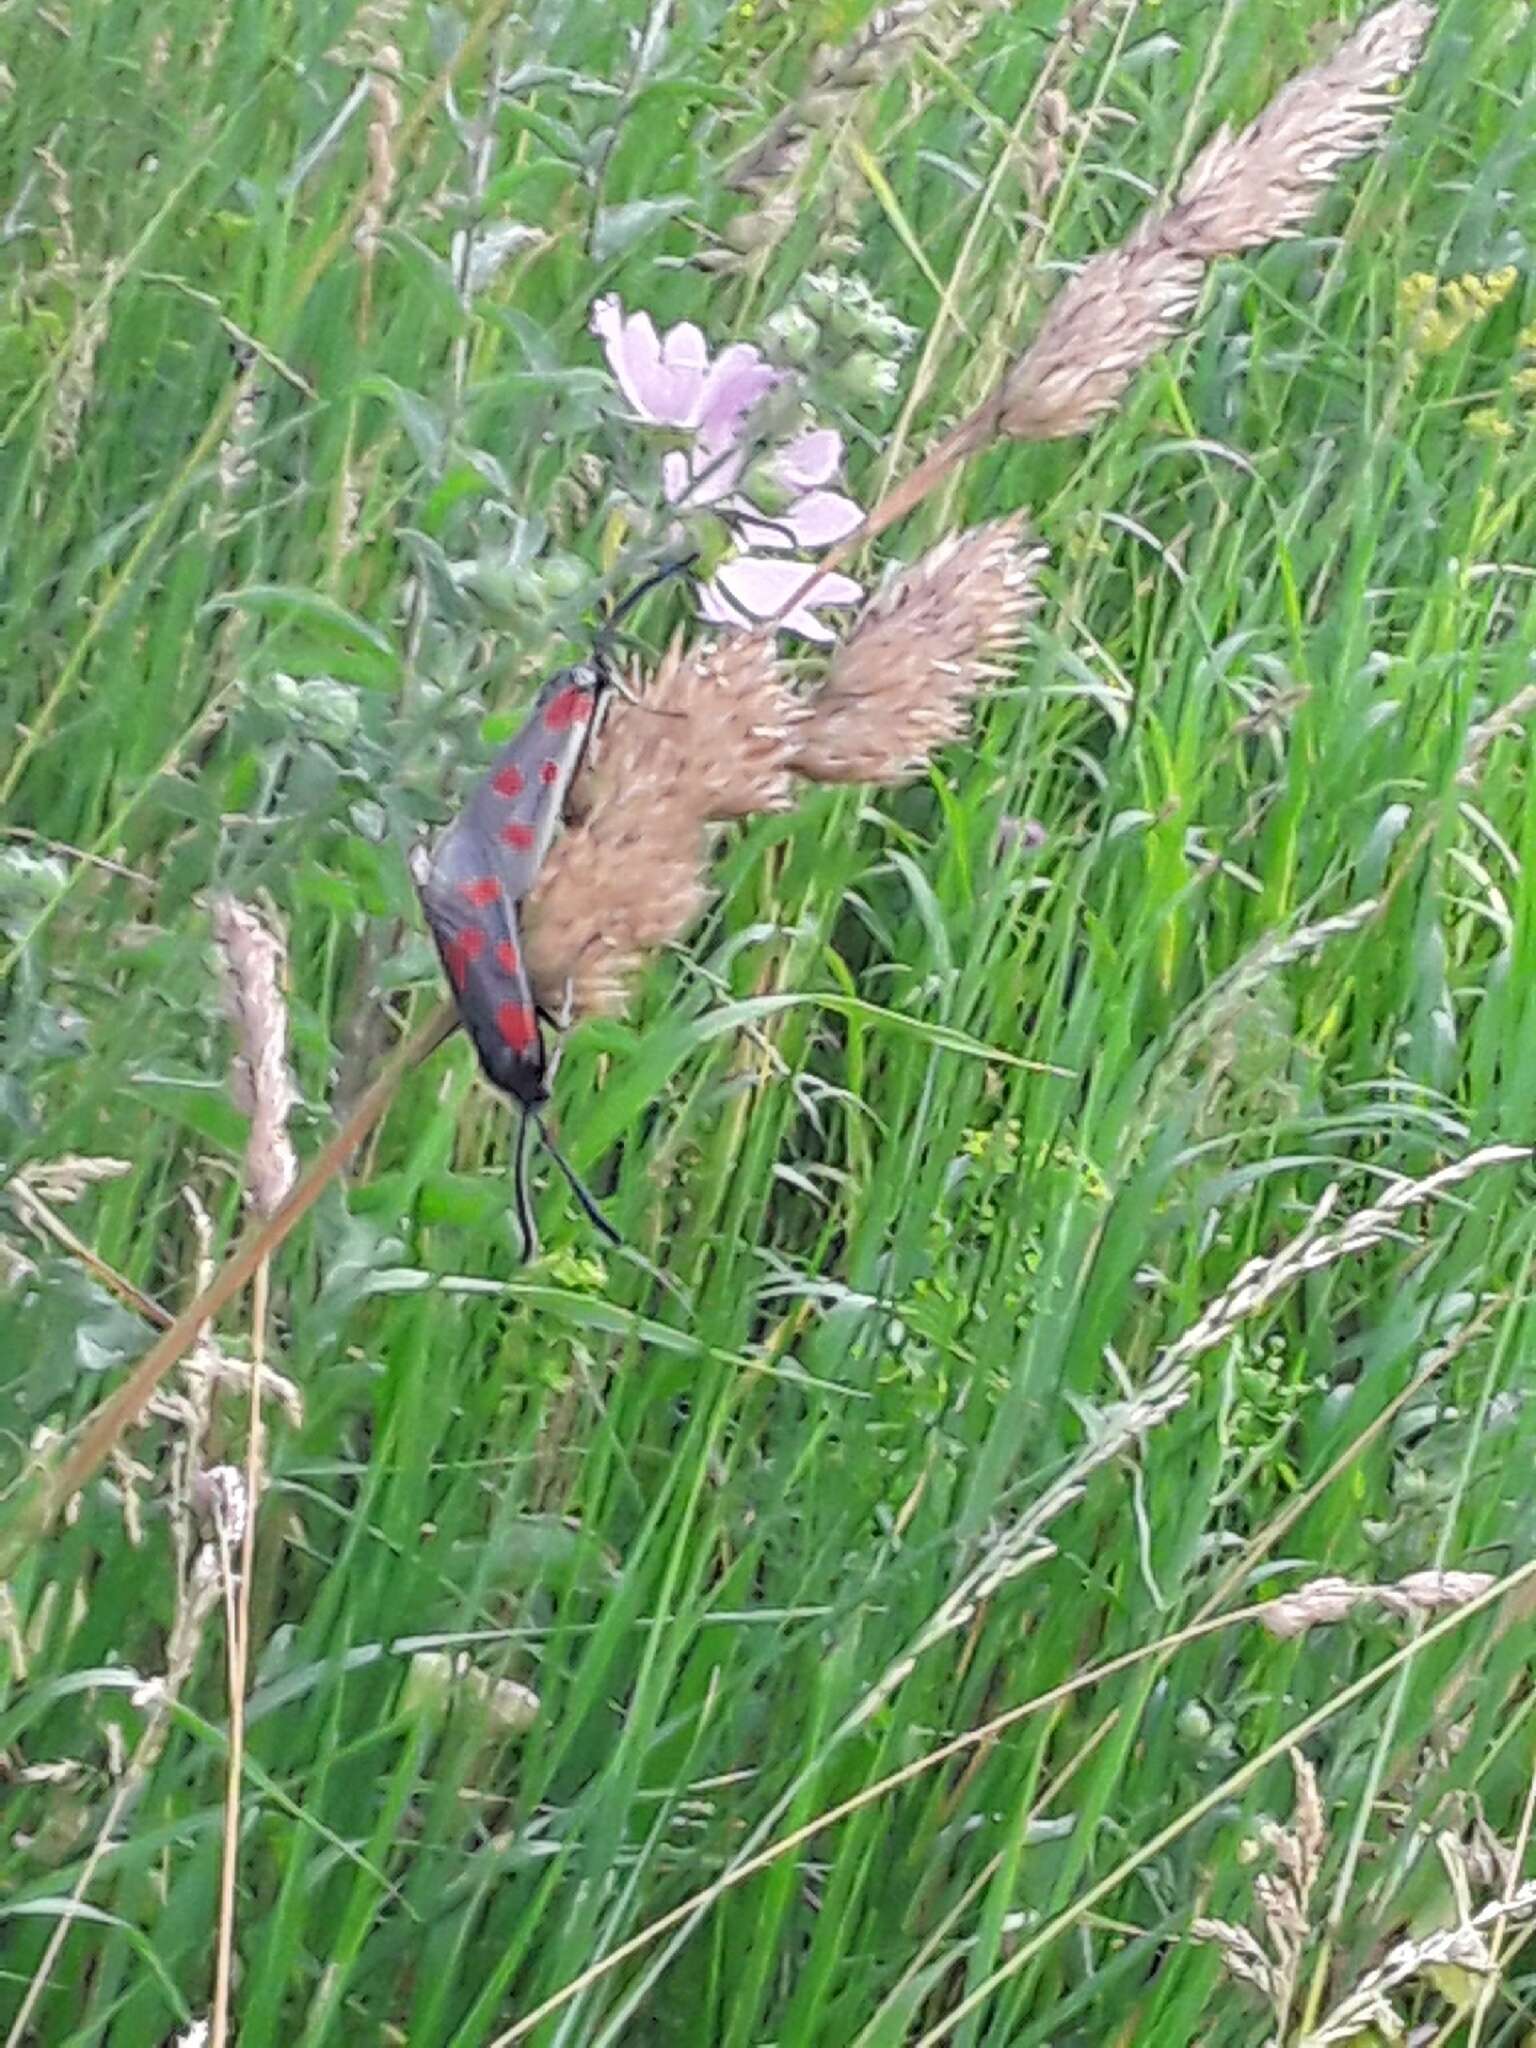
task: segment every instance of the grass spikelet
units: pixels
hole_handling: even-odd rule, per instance
[[[1179,329],[1198,299],[1205,267],[1201,258],[1180,246],[1168,233],[1165,216],[1143,223],[1124,244],[1095,256],[1053,302],[1037,337],[1003,383],[998,421],[1004,434],[1026,440],[1051,440],[1083,433],[1116,408],[1134,376]]]
[[[1124,244],[1094,257],[1052,303],[1038,335],[1004,381],[997,418],[1004,434],[1041,441],[1077,435],[1114,410],[1135,374],[1180,328],[1197,301],[1208,262],[1296,234],[1340,166],[1378,145],[1392,109],[1391,87],[1413,68],[1434,16],[1421,0],[1399,0],[1369,19],[1328,61],[1300,75],[1239,135],[1220,129],[1192,164],[1171,207],[1143,221]]]
[[[1367,19],[1329,60],[1297,76],[1239,135],[1220,128],[1189,168],[1169,218],[1176,225],[1180,245],[1206,259],[1239,253],[1298,233],[1341,166],[1378,146],[1394,109],[1393,87],[1414,68],[1434,18],[1432,9],[1418,0],[1399,0]]]
[[[847,47],[825,46],[815,54],[805,89],[726,170],[725,186],[749,196],[754,203],[725,226],[726,247],[708,252],[700,261],[708,269],[737,268],[744,256],[773,248],[789,231],[800,216],[805,198],[804,179],[819,141],[852,116],[863,92],[884,82],[933,10],[931,0],[897,0],[897,4],[875,10],[855,39]]]
[[[833,657],[827,681],[812,699],[795,760],[796,771],[813,782],[899,784],[921,771],[936,750],[964,734],[969,703],[983,683],[1015,649],[1035,600],[1034,573],[1046,551],[1025,545],[1022,516],[1016,515],[944,540],[871,602]]]
[[[1336,1576],[1321,1577],[1265,1604],[1256,1615],[1262,1626],[1274,1636],[1284,1639],[1298,1637],[1313,1627],[1342,1621],[1358,1607],[1372,1607],[1403,1618],[1425,1617],[1466,1604],[1494,1583],[1493,1575],[1476,1571],[1424,1569],[1387,1584],[1358,1583]]]
[[[1337,1186],[1327,1192],[1302,1230],[1275,1254],[1248,1261],[1228,1288],[1214,1300],[1163,1357],[1162,1369],[1209,1352],[1227,1339],[1242,1322],[1268,1305],[1299,1278],[1368,1249],[1390,1236],[1410,1209],[1439,1198],[1446,1191],[1490,1166],[1516,1162],[1530,1157],[1530,1148],[1497,1144],[1476,1150],[1422,1178],[1396,1181],[1377,1202],[1350,1215],[1334,1232],[1319,1229],[1337,1197]]]
[[[702,911],[708,894],[704,878],[711,826],[757,812],[784,809],[792,798],[790,767],[803,712],[777,666],[771,634],[755,634],[668,653],[641,702],[617,702],[574,797],[580,819],[557,841],[528,905],[524,936],[530,973],[546,1007],[576,1017],[622,1009],[628,982],[646,954],[680,936]]]
[[[369,84],[372,112],[367,131],[368,176],[366,202],[357,233],[358,247],[370,261],[387,216],[397,182],[396,141],[403,117],[402,103],[397,81],[402,69],[401,51],[391,42],[382,42],[373,53]]]
[[[1442,1929],[1423,1938],[1403,1940],[1390,1949],[1379,1967],[1367,1974],[1316,2026],[1299,2039],[1295,2048],[1340,2048],[1340,2044],[1357,2041],[1374,2029],[1379,2037],[1394,2041],[1404,2037],[1403,2024],[1388,1996],[1417,1978],[1448,1966],[1480,1976],[1492,1975],[1499,1963],[1486,1935],[1502,1923],[1527,1921],[1536,1913],[1536,1882],[1525,1882],[1508,1895],[1489,1902],[1460,1925]]]
[[[296,1179],[297,1165],[286,1122],[298,1099],[287,1065],[287,1017],[282,991],[287,955],[282,941],[253,910],[228,896],[219,896],[212,905],[212,928],[223,980],[225,1006],[239,1046],[231,1071],[231,1088],[238,1107],[252,1119],[246,1157],[247,1180],[253,1204],[261,1216],[272,1215]]]
[[[1536,709],[1536,684],[1527,684],[1507,703],[1470,728],[1467,735],[1462,766],[1456,777],[1457,787],[1474,789],[1479,781],[1483,758],[1496,741],[1519,728]]]
[[[1254,1878],[1253,1894],[1264,1924],[1265,1942],[1237,1923],[1211,1918],[1196,1918],[1191,1927],[1192,1938],[1217,1945],[1229,1976],[1258,1990],[1274,2010],[1283,2037],[1312,1923],[1310,1905],[1328,1838],[1325,1812],[1315,1771],[1300,1749],[1289,1751],[1294,1781],[1293,1811],[1288,1826],[1267,1820],[1260,1829],[1260,1839],[1271,1865]]]

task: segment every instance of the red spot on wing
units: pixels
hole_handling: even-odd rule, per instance
[[[497,944],[495,957],[498,965],[506,974],[513,974],[518,971],[520,964],[520,957],[517,947],[509,941],[502,941]]]
[[[559,761],[553,758],[547,758],[541,764],[539,772],[541,782],[546,786],[553,785],[559,778],[561,771],[561,765]]]
[[[555,696],[546,708],[544,718],[546,729],[552,732],[562,732],[585,722],[591,715],[592,701],[590,692],[577,686],[570,686]]]
[[[525,778],[520,769],[513,763],[508,763],[495,773],[492,779],[492,787],[497,794],[506,799],[511,800],[521,794],[525,786]]]
[[[477,927],[468,927],[449,941],[445,950],[448,969],[455,986],[462,991],[467,979],[469,967],[484,951],[486,940],[484,932]]]
[[[514,822],[508,824],[501,829],[499,836],[503,842],[514,849],[526,851],[534,846],[535,836],[533,827],[523,822]]]
[[[524,1003],[506,1002],[499,1006],[496,1019],[498,1031],[505,1042],[515,1053],[526,1053],[537,1040],[537,1019],[533,1007]]]
[[[500,893],[500,885],[494,876],[484,876],[468,880],[461,885],[461,893],[469,903],[477,907],[486,907],[498,900]]]

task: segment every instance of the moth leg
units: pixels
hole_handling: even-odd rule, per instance
[[[513,1156],[514,1202],[523,1248],[524,1264],[530,1264],[538,1257],[540,1246],[533,1214],[529,1182],[530,1145],[536,1120],[533,1112],[525,1109],[521,1118]]]
[[[530,1110],[526,1121],[535,1123],[544,1146],[564,1176],[589,1221],[615,1248],[623,1244],[622,1236],[602,1212],[596,1201],[553,1139],[542,1119]]]

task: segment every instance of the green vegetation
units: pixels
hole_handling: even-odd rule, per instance
[[[991,451],[892,538],[903,558],[955,526],[1025,505],[1051,553],[1028,653],[926,782],[880,798],[824,792],[731,838],[692,944],[652,965],[627,1016],[573,1034],[556,1090],[562,1138],[645,1264],[602,1247],[544,1170],[542,1264],[519,1270],[505,1164],[511,1124],[459,1038],[425,1065],[274,1265],[269,1359],[302,1393],[301,1421],[275,1406],[257,1556],[232,2015],[239,2044],[486,2044],[747,1857],[900,1769],[911,1775],[661,1930],[534,2027],[541,2048],[1264,2043],[1277,2021],[1189,1929],[1199,1914],[1265,1931],[1253,1888],[1293,1807],[1292,1731],[1319,1774],[1325,1831],[1285,2038],[1300,2038],[1401,1938],[1455,1922],[1440,1830],[1477,1910],[1523,1874],[1535,1741],[1526,1631],[1498,1599],[1432,1620],[1368,1608],[1285,1639],[1246,1619],[1178,1641],[1191,1626],[1331,1573],[1381,1585],[1430,1568],[1514,1573],[1536,1554],[1528,1165],[1493,1163],[1276,1294],[1196,1357],[1184,1405],[1137,1415],[1137,1392],[1252,1258],[1278,1253],[1336,1185],[1326,1232],[1404,1178],[1536,1133],[1536,813],[1531,722],[1536,27],[1518,0],[1447,0],[1382,154],[1347,171],[1304,238],[1214,271],[1193,329],[1091,439]],[[614,555],[611,405],[584,322],[595,294],[751,340],[811,267],[854,269],[920,336],[899,392],[846,410],[852,488],[869,500],[1016,355],[1062,267],[1119,238],[1219,121],[1243,122],[1338,33],[1323,0],[1106,6],[1070,49],[1056,0],[946,9],[943,52],[914,48],[855,104],[836,159],[877,168],[726,269],[694,263],[742,209],[721,169],[868,10],[836,4],[411,7],[66,0],[11,9],[0,127],[0,723],[3,1173],[0,1326],[8,1470],[84,1417],[149,1345],[153,1327],[39,1220],[38,1198],[109,1268],[174,1310],[195,1291],[202,1203],[216,1256],[240,1229],[242,1145],[205,904],[214,886],[275,906],[288,927],[299,1149],[314,1146],[440,987],[404,853],[570,639]],[[228,1724],[222,1608],[189,1590],[197,1468],[242,1457],[245,1396],[223,1389],[197,1445],[186,1378],[13,1581],[0,1621],[0,2020],[11,2025],[61,1915],[69,1921],[26,2039],[154,2048],[210,2010]],[[1478,2019],[1448,1972],[1393,1994],[1438,2040],[1516,2043],[1531,2025],[1518,1953]],[[1058,184],[1041,196],[1043,114],[1020,115],[1047,62],[1071,109]],[[926,1767],[939,1746],[1114,1659],[1124,1666]],[[466,222],[505,233],[471,293],[453,251]],[[70,1154],[127,1163],[73,1198],[45,1169]],[[670,589],[644,615],[653,645],[684,600]],[[1488,1870],[1480,1827],[1514,1851],[1514,1878]],[[185,1653],[157,1742],[153,1685]]]

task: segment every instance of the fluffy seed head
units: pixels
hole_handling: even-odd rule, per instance
[[[211,905],[213,936],[221,970],[225,1007],[240,1048],[231,1066],[231,1092],[238,1108],[252,1119],[245,1166],[252,1200],[260,1215],[271,1215],[286,1197],[297,1175],[297,1164],[286,1122],[298,1099],[287,1065],[287,1015],[282,990],[287,961],[284,943],[251,908],[228,896],[218,896]]]
[[[1326,62],[1300,75],[1238,136],[1222,128],[1194,161],[1171,207],[1143,221],[1123,245],[1094,257],[1052,303],[1036,339],[1005,379],[997,411],[1000,430],[1019,439],[1043,440],[1080,434],[1116,407],[1134,375],[1178,330],[1195,305],[1208,262],[1298,233],[1340,166],[1378,144],[1394,107],[1390,89],[1415,65],[1434,15],[1420,0],[1398,0],[1372,17]]]
[[[617,701],[573,796],[577,821],[557,841],[525,909],[526,956],[539,999],[553,1012],[578,1016],[622,1009],[627,984],[647,953],[675,940],[694,922],[708,900],[704,874],[713,824],[789,805],[795,738],[805,715],[776,665],[771,633],[739,636],[684,652],[674,644],[639,702]]]
[[[1096,255],[1053,301],[1038,335],[1004,382],[1000,423],[1005,434],[1027,440],[1047,440],[1080,434],[1116,408],[1137,371],[1178,331],[1199,297],[1205,263],[1167,236],[1162,216],[1142,223],[1125,244]]]
[[[1417,0],[1399,0],[1368,19],[1329,60],[1297,76],[1240,135],[1221,128],[1190,167],[1169,217],[1182,247],[1207,259],[1238,252],[1298,233],[1342,164],[1377,147],[1393,112],[1392,88],[1414,68],[1433,20],[1433,9]]]
[[[900,783],[921,772],[934,752],[965,733],[970,699],[1014,651],[1036,598],[1033,575],[1045,551],[1025,545],[1022,516],[1015,515],[946,539],[870,603],[834,656],[826,682],[810,701],[808,718],[798,739],[795,767],[808,780],[832,783]]]

